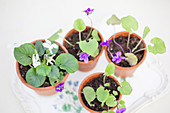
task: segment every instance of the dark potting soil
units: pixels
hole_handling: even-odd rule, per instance
[[[130,51],[127,49],[127,43],[128,37],[125,37],[121,36],[117,38],[115,38],[115,39],[118,44],[121,45],[124,50],[125,54],[126,53]],[[110,41],[110,44],[109,49],[112,54],[113,55],[119,51],[121,51],[122,53],[122,56],[124,56],[123,52],[121,50],[121,48],[112,41],[114,40]],[[140,40],[141,39],[139,39],[135,36],[134,36],[130,38],[129,47],[131,50],[135,47],[136,47],[136,46]],[[144,54],[144,50],[136,53],[133,53],[137,56],[138,60],[138,64],[142,59]],[[115,64],[122,67],[131,67],[127,61],[123,59],[119,64]],[[135,51],[140,49],[143,48],[144,48],[144,44],[141,42],[137,49]],[[109,57],[112,62],[112,58],[107,49],[108,55]]]
[[[66,40],[68,40],[71,44],[76,45],[74,47],[70,45],[69,45],[66,41],[64,45],[70,54],[72,54],[76,59],[80,61],[79,59],[79,55],[77,55],[78,51],[79,53],[83,52],[81,51],[79,45],[75,42],[79,42],[79,33],[75,32],[74,32],[71,34],[67,37],[66,36]],[[81,39],[82,41],[85,40],[89,33],[91,28],[87,28],[87,30],[82,32],[81,33]],[[102,46],[100,46],[101,41],[98,41],[99,45],[98,50],[99,48],[99,54],[102,48]],[[91,56],[90,55],[89,60],[93,60],[96,58]],[[92,37],[90,34],[89,38]]]
[[[93,101],[90,103],[95,105],[94,106],[90,106],[87,102],[85,98],[83,93],[82,92],[81,96],[84,103],[87,107],[91,109],[96,111],[100,111],[107,110],[108,108],[108,107],[105,103],[103,107],[101,106],[101,102],[98,101],[97,98]],[[95,78],[92,80],[86,83],[87,84],[83,87],[89,86],[92,87],[96,92],[97,90],[97,88],[101,86],[104,86],[103,81],[103,75],[102,73],[99,77]],[[119,86],[116,82],[116,81],[111,78],[107,77],[106,76],[105,83],[110,83],[110,87],[106,87],[104,88],[111,91],[108,93],[112,94],[113,90],[118,92],[117,89],[118,85]],[[115,96],[117,101],[119,98],[120,93],[119,92],[117,96]]]
[[[19,63],[19,69],[22,77],[26,82],[26,75],[27,71],[32,67],[28,66],[23,66],[23,65]],[[52,85],[50,83],[48,77],[46,77],[46,79],[43,85],[39,87],[47,87]],[[60,55],[61,53],[65,53],[63,49],[60,47],[59,48],[59,49],[57,53],[53,58],[55,60],[59,54]],[[64,70],[59,69],[61,70],[59,71],[62,71],[64,76],[68,73]],[[39,58],[41,59],[44,57],[42,56]]]

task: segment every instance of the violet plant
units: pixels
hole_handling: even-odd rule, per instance
[[[149,27],[147,25],[144,29],[143,35],[142,38],[137,45],[133,48],[132,49],[132,50],[129,48],[130,36],[133,32],[133,31],[137,31],[138,29],[138,23],[135,18],[131,16],[127,16],[120,19],[118,19],[116,15],[112,15],[112,17],[107,20],[107,24],[109,25],[113,25],[114,27],[114,32],[115,34],[115,25],[117,25],[121,24],[124,29],[129,32],[127,44],[127,49],[129,49],[129,52],[125,53],[123,49],[115,40],[115,35],[114,35],[113,42],[120,47],[121,50],[126,58],[122,58],[124,59],[132,66],[136,65],[138,61],[138,59],[135,54],[136,53],[144,50],[147,48],[142,48],[138,50],[137,49],[140,44],[145,38],[148,34],[150,31]],[[156,37],[151,40],[152,45],[153,43],[154,45],[155,46],[148,45],[148,49],[150,53],[151,52],[156,55],[157,53],[162,54],[166,52],[166,48],[163,40],[157,37]],[[121,59],[117,56],[113,56],[110,51],[108,46],[108,51],[109,53],[112,57],[113,59],[111,60],[117,64],[121,62],[120,61],[123,59],[119,60]],[[119,52],[115,53],[115,54],[119,54],[117,53]],[[118,61],[120,62],[117,62]]]
[[[78,62],[76,58],[70,54],[66,53],[63,53],[56,57],[58,58],[54,59],[54,57],[57,53],[59,49],[59,45],[55,42],[54,41],[50,41],[54,35],[44,42],[40,41],[38,41],[34,44],[36,45],[30,43],[26,43],[21,45],[21,46],[14,48],[14,55],[16,60],[21,64],[25,66],[29,66],[30,68],[26,73],[26,81],[31,85],[35,87],[39,87],[42,86],[46,79],[47,78],[49,79],[50,83],[50,84],[54,86],[55,84],[63,81],[64,77],[63,72],[61,71],[65,71],[68,73],[73,73],[78,70]],[[55,34],[55,35],[59,37],[58,34]]]
[[[79,46],[81,50],[79,51],[78,51],[77,55],[79,56],[79,60],[83,60],[86,63],[88,63],[89,59],[88,57],[90,56],[95,57],[99,54],[98,45],[99,47],[98,41],[102,41],[101,40],[99,36],[98,32],[95,28],[94,31],[92,28],[93,24],[92,20],[89,15],[95,10],[93,9],[87,8],[89,9],[82,11],[85,12],[87,16],[90,21],[91,25],[90,31],[85,40],[82,40],[81,36],[81,32],[85,30],[86,28],[86,26],[83,20],[81,19],[80,18],[75,20],[73,26],[75,30],[79,32],[79,42],[76,43],[80,45]],[[54,41],[58,39],[60,37],[57,34],[59,33],[57,32],[48,40]],[[71,44],[68,40],[64,39],[68,44],[74,47],[76,45]],[[89,36],[91,35],[92,37]]]
[[[91,104],[92,101],[96,99],[100,102],[102,107],[105,103],[108,107],[108,111],[105,110],[101,113],[115,113],[114,111],[109,110],[109,107],[113,107],[117,106],[117,108],[116,113],[122,113],[126,110],[125,102],[122,100],[116,100],[116,97],[119,93],[123,95],[130,95],[132,91],[132,88],[128,82],[124,81],[120,83],[120,86],[118,86],[117,91],[110,92],[110,91],[106,89],[106,87],[110,87],[110,83],[105,83],[105,80],[106,76],[109,76],[114,73],[115,67],[115,66],[112,62],[108,64],[105,70],[105,73],[103,74],[104,78],[103,76],[103,82],[104,86],[102,86],[98,87],[96,91],[91,87],[89,86],[84,87],[83,89],[83,93],[85,98],[87,102],[90,106],[94,106],[94,104]]]
[[[74,25],[73,25],[75,30],[79,32],[79,41],[78,43],[80,48],[82,52],[80,53],[80,51],[76,54],[78,55],[80,54],[80,60],[84,60],[85,63],[88,63],[88,61],[86,57],[85,59],[81,56],[84,56],[85,53],[88,57],[90,56],[95,57],[99,54],[98,45],[99,47],[98,41],[100,41],[99,34],[98,36],[98,31],[96,29],[92,30],[92,26],[93,24],[92,20],[89,16],[89,14],[93,14],[91,13],[95,10],[93,9],[87,8],[89,9],[82,11],[85,12],[87,16],[90,21],[91,25],[90,31],[85,40],[82,41],[81,36],[81,32],[85,30],[86,28],[86,26],[82,19],[79,19],[75,20]],[[92,37],[89,36],[92,35]]]

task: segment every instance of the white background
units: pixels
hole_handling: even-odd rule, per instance
[[[63,28],[63,36],[72,28],[74,20],[78,18],[83,18],[86,24],[89,25],[89,20],[88,22],[86,15],[82,11],[89,7],[94,8],[95,10],[91,17],[93,19],[94,27],[100,31],[106,41],[113,33],[113,28],[106,25],[106,20],[111,17],[112,14],[116,14],[120,18],[124,16],[131,15],[137,19],[139,23],[139,30],[135,33],[142,35],[143,30],[146,25],[150,26],[151,31],[146,39],[147,45],[151,39],[156,36],[161,38],[164,40],[167,47],[167,53],[162,55],[158,55],[158,59],[169,69],[170,57],[169,51],[170,47],[169,46],[170,40],[169,36],[170,28],[170,0],[106,0],[0,0],[0,44],[1,52],[0,57],[1,63],[0,68],[1,72],[0,87],[0,113],[24,113],[23,109],[19,102],[13,93],[11,89],[11,75],[14,74],[15,63],[13,59],[13,44],[16,43],[22,44],[20,43],[30,42],[37,39],[43,39],[47,38],[58,30],[58,29]],[[168,113],[169,111],[170,92],[156,101],[152,104],[139,111],[138,113]],[[120,27],[117,27],[116,32],[124,30]]]

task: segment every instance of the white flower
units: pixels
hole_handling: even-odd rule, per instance
[[[39,56],[37,52],[36,54],[33,54],[32,59],[33,65],[35,69],[38,65],[42,64],[37,60],[39,60]]]
[[[51,64],[53,65],[52,60],[54,62],[56,61],[52,58],[56,55],[55,54],[51,56],[49,56],[45,55],[45,56],[47,60],[47,66],[49,62]]]
[[[45,47],[48,48],[51,54],[53,54],[52,49],[55,48],[56,48],[57,50],[58,46],[57,44],[51,44],[51,41],[47,40],[45,41],[47,42],[43,43],[44,48]]]

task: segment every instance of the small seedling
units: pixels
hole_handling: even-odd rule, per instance
[[[63,73],[62,73],[61,69],[66,71],[68,73],[73,73],[78,70],[78,62],[76,58],[70,54],[66,53],[63,53],[56,57],[58,58],[54,59],[54,57],[57,53],[59,49],[59,45],[55,42],[53,41],[49,41],[56,39],[53,37],[59,37],[58,34],[58,33],[62,31],[60,30],[48,39],[50,39],[50,40],[46,40],[45,42],[39,41],[36,42],[35,45],[34,45],[30,43],[23,44],[19,47],[14,48],[14,55],[16,60],[21,64],[25,66],[30,66],[30,69],[27,71],[26,76],[26,81],[31,85],[35,87],[39,87],[45,83],[46,77],[48,77],[50,82],[50,84],[54,86],[56,83],[61,82],[63,81],[64,77]],[[60,85],[58,86],[62,86],[64,85]]]
[[[130,95],[132,91],[132,89],[129,83],[124,81],[122,82],[118,88],[117,87],[118,92],[116,91],[111,92],[111,91],[106,89],[106,87],[110,87],[110,83],[105,83],[106,76],[108,76],[114,73],[114,71],[115,67],[113,63],[109,63],[105,70],[105,73],[103,74],[104,78],[103,76],[103,82],[104,86],[101,86],[97,88],[96,93],[95,91],[92,87],[88,86],[84,87],[83,89],[83,93],[87,102],[90,106],[96,106],[90,102],[93,102],[96,98],[100,103],[101,101],[101,106],[103,107],[105,103],[108,107],[113,107],[117,106],[118,108],[116,112],[120,111],[120,110],[124,111],[120,113],[123,113],[126,109],[125,102],[122,100],[116,100],[116,97],[114,97],[119,95],[119,93],[123,95]],[[101,113],[115,113],[114,111],[108,110],[108,112],[105,110]]]
[[[128,37],[127,45],[127,49],[130,51],[126,53],[125,52],[121,45],[118,44],[115,40],[115,35],[114,35],[113,42],[118,46],[119,46],[121,51],[119,51],[113,56],[109,49],[109,47],[110,46],[106,46],[108,47],[108,49],[107,49],[112,58],[112,61],[116,64],[120,63],[122,59],[126,60],[129,64],[129,65],[133,66],[137,64],[138,63],[138,59],[136,55],[135,54],[146,49],[147,48],[142,48],[137,50],[137,49],[140,44],[145,38],[148,34],[150,32],[150,28],[147,26],[144,28],[143,35],[141,39],[135,47],[131,50],[129,46],[130,42],[130,37],[133,32],[138,30],[138,24],[137,20],[133,17],[131,16],[127,16],[120,19],[115,15],[112,15],[112,17],[108,19],[106,23],[109,25],[113,25],[114,27],[114,32],[115,34],[115,25],[117,25],[121,24],[124,29],[129,32]],[[148,45],[148,49],[150,53],[151,52],[156,55],[157,54],[162,54],[166,52],[166,48],[164,43],[162,39],[156,37],[151,40],[152,45],[153,43],[154,45],[155,46]],[[121,53],[122,51],[124,56],[120,57],[121,55]],[[103,43],[102,41],[101,45]],[[106,44],[108,45],[110,44]]]

